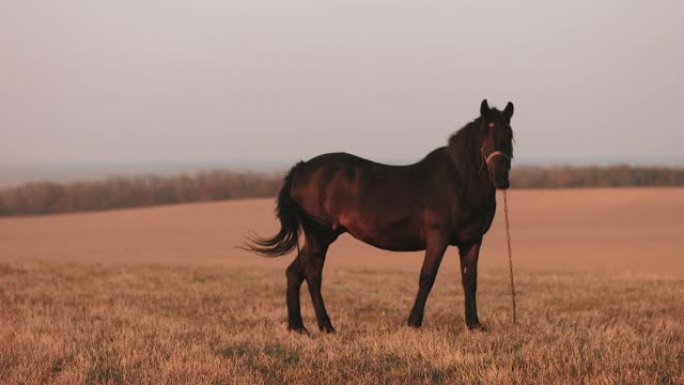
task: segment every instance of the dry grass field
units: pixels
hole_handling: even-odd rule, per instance
[[[502,216],[498,215],[486,239],[481,257],[478,301],[481,319],[489,332],[466,332],[463,316],[463,300],[456,250],[449,250],[427,305],[423,328],[417,331],[403,326],[417,290],[421,254],[381,252],[345,236],[332,246],[324,273],[323,291],[337,334],[318,334],[307,290],[302,290],[304,318],[313,336],[291,335],[286,329],[284,268],[292,258],[264,259],[233,249],[249,230],[269,233],[276,229],[271,200],[248,200],[42,217],[0,219],[0,384],[345,384],[462,384],[684,384],[684,189],[597,189],[593,190],[512,190],[510,195],[519,323],[512,326]]]

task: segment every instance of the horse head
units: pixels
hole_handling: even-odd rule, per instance
[[[510,101],[502,112],[495,108],[490,108],[486,99],[481,102],[480,114],[481,128],[484,133],[480,149],[482,160],[482,165],[486,167],[490,179],[496,188],[501,189],[507,189],[510,187],[509,176],[513,154],[513,133],[510,124],[514,109],[513,105]]]

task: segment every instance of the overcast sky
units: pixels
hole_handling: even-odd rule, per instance
[[[82,163],[284,162],[305,159],[324,152],[345,151],[378,160],[405,162],[416,161],[432,149],[445,144],[449,135],[478,115],[480,101],[485,98],[501,108],[510,100],[515,104],[516,157],[520,162],[561,161],[582,162],[681,163],[684,158],[684,126],[681,112],[684,107],[684,0],[512,1],[247,0],[62,0],[58,1],[4,0],[0,4],[0,164]]]

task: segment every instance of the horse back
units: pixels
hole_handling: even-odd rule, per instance
[[[392,250],[417,250],[424,247],[424,227],[428,214],[435,212],[449,213],[445,208],[450,199],[445,179],[454,170],[447,170],[450,161],[444,148],[434,151],[419,162],[404,166],[395,166],[378,163],[348,153],[333,153],[321,155],[299,165],[293,179],[291,195],[307,215],[319,224],[326,226],[339,233],[347,231],[357,238],[375,246]]]

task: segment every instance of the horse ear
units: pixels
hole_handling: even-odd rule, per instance
[[[509,101],[506,107],[505,106],[504,114],[507,120],[510,122],[512,116],[514,111],[514,107],[512,103],[510,102]]]
[[[483,99],[481,103],[480,110],[481,116],[485,116],[489,111],[490,109],[488,103],[486,99]]]

